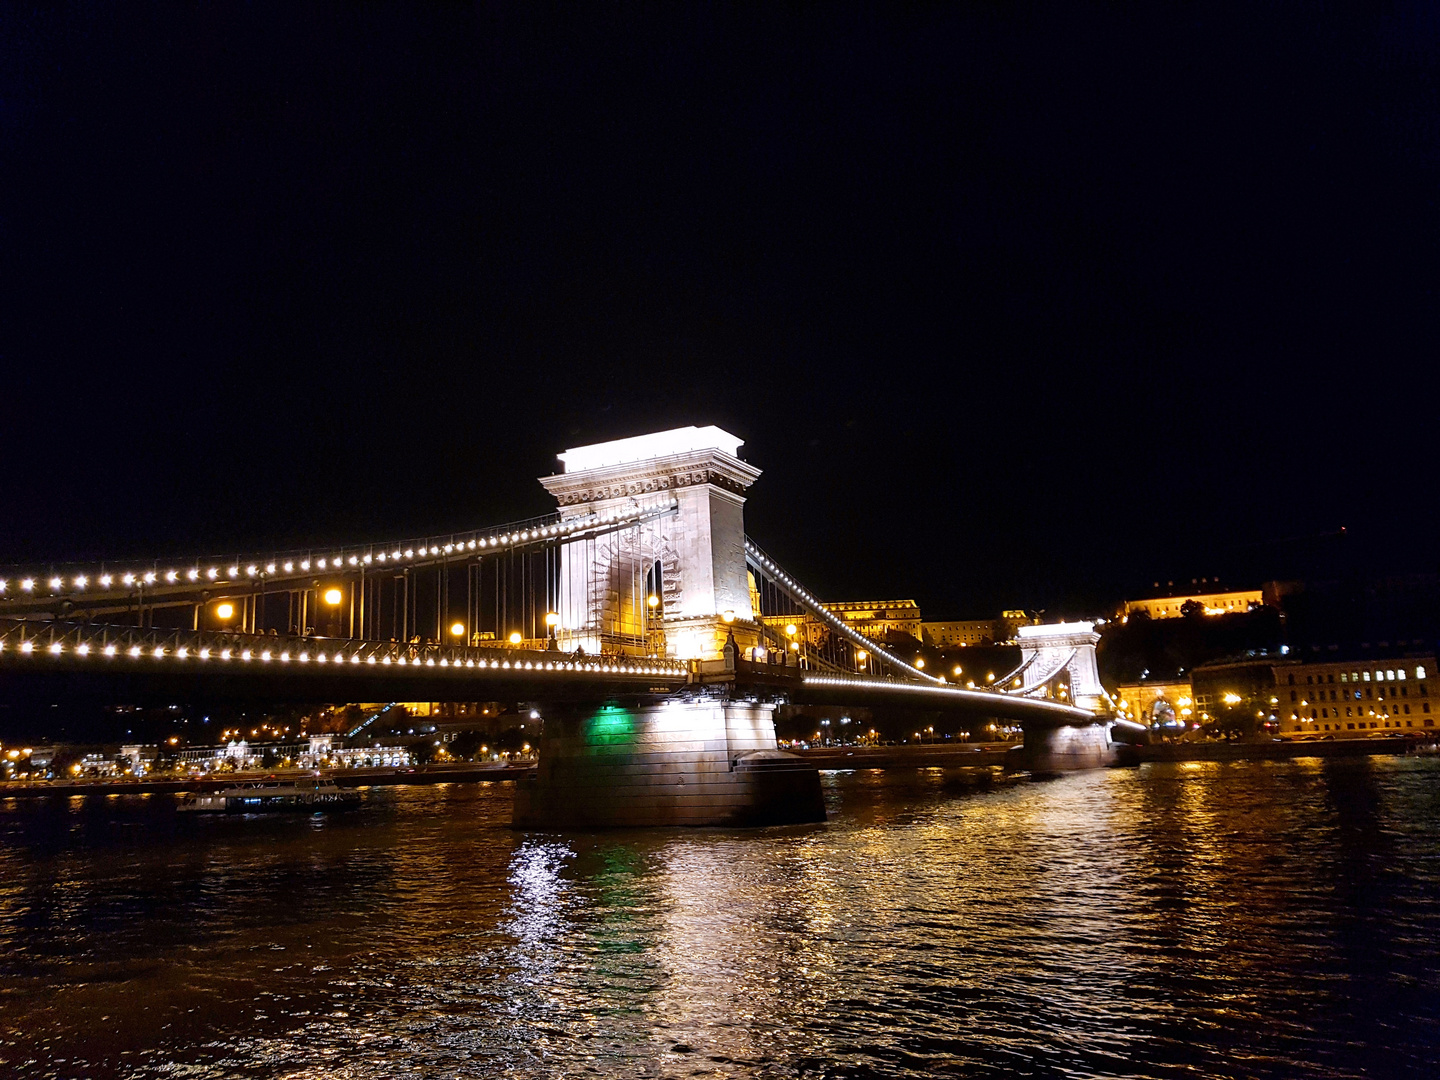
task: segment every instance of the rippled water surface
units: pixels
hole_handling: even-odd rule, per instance
[[[747,832],[712,830],[540,835],[511,832],[509,784],[371,789],[362,811],[329,818],[182,818],[168,796],[0,802],[0,1077],[923,1076],[1436,1076],[1440,1069],[1440,758],[1378,758],[1352,761],[1148,766],[991,787],[938,771],[827,775],[828,825]]]

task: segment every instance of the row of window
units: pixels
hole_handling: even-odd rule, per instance
[[[1373,679],[1377,682],[1406,680],[1407,674],[1404,668],[1395,669],[1374,669]],[[1359,683],[1372,681],[1372,671],[1363,671],[1339,672],[1339,682]],[[1306,684],[1336,682],[1335,672],[1306,676]],[[1414,670],[1414,678],[1423,680],[1427,677],[1426,668],[1422,665],[1417,665]],[[1287,676],[1288,685],[1296,685],[1296,675],[1292,673]]]

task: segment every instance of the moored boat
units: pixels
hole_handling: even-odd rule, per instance
[[[362,799],[359,792],[340,788],[333,779],[288,779],[237,783],[213,792],[187,795],[177,808],[184,812],[211,813],[231,813],[316,812],[350,809],[358,806]]]

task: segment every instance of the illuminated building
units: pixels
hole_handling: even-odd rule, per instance
[[[922,641],[922,625],[919,606],[912,600],[858,601],[828,603],[823,606],[842,619],[852,629],[872,640],[883,640],[891,633],[904,634],[918,642]],[[805,642],[814,647],[823,646],[830,632],[822,621],[808,614],[762,615],[761,621],[780,635]],[[795,630],[793,634],[788,629],[793,626]]]
[[[825,607],[840,618],[855,631],[873,640],[883,639],[891,633],[905,634],[919,643],[922,639],[922,625],[920,608],[914,600],[887,600],[883,601],[856,601],[827,603]]]
[[[925,644],[938,649],[1009,643],[1014,641],[1019,627],[1037,622],[1022,610],[1005,610],[999,619],[983,620],[964,620],[922,623],[922,639]]]
[[[922,623],[922,640],[926,645],[939,649],[995,644],[998,620],[988,619],[984,620],[965,620]]]
[[[1282,731],[1287,733],[1331,735],[1381,731],[1397,732],[1435,727],[1436,712],[1431,687],[1437,667],[1434,654],[1379,660],[1291,664],[1274,668]]]
[[[1263,604],[1263,594],[1261,590],[1201,592],[1139,600],[1126,600],[1123,613],[1127,617],[1144,610],[1152,619],[1180,618],[1185,614],[1183,609],[1187,603],[1194,602],[1200,604],[1204,615],[1215,615],[1243,613]]]
[[[1189,724],[1197,713],[1195,709],[1191,682],[1187,679],[1158,682],[1144,682],[1121,684],[1117,689],[1120,713],[1127,718],[1150,727],[1162,729],[1171,728],[1178,729]]]

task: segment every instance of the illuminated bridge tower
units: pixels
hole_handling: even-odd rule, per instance
[[[746,563],[743,509],[745,493],[761,472],[737,458],[741,440],[715,427],[691,427],[567,450],[560,458],[565,471],[540,481],[558,500],[563,518],[595,515],[627,523],[600,537],[561,546],[555,637],[559,650],[599,654],[654,652],[726,669],[725,644],[731,633],[742,650],[758,640]],[[673,694],[636,695],[546,709],[535,777],[518,783],[513,821],[521,828],[576,828],[627,826],[764,824],[820,821],[825,815],[818,773],[813,765],[777,749],[772,702],[736,693],[723,681]]]
[[[559,455],[564,471],[540,481],[559,502],[562,518],[633,515],[637,509],[674,506],[674,512],[562,549],[555,638],[563,652],[581,648],[588,654],[656,651],[661,641],[666,655],[682,659],[719,659],[729,632],[741,639],[752,637],[753,614],[745,559],[743,509],[745,493],[761,472],[737,457],[742,440],[714,426],[690,427],[571,449]]]
[[[1100,639],[1090,622],[1021,626],[1016,635],[1022,654],[1022,664],[1013,674],[1018,685],[1011,693],[1032,697],[1047,696],[1056,677],[1066,677],[1070,702],[1096,716],[1093,723],[1070,721],[1059,723],[1030,722],[1024,725],[1025,740],[1024,753],[1029,769],[1044,772],[1091,768],[1113,763],[1115,755],[1106,693],[1099,678],[1095,649]]]

